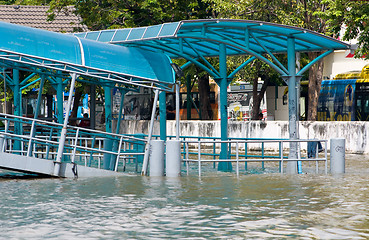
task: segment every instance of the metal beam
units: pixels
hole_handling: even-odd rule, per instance
[[[319,61],[330,54],[334,52],[334,50],[332,49],[330,50],[329,50],[325,52],[313,60],[309,63],[296,74],[299,76],[300,76],[306,71],[313,65],[317,62]]]
[[[256,58],[257,57],[253,56],[247,60],[238,67],[230,74],[228,75],[228,79],[232,79],[234,76],[236,74],[246,66],[250,63],[256,59]]]

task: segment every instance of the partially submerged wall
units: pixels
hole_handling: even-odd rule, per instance
[[[317,139],[346,138],[346,151],[350,153],[369,153],[369,122],[312,122],[304,121],[299,124],[300,139]],[[246,122],[229,122],[229,127],[228,131],[229,137],[242,138],[281,138],[288,139],[288,122],[284,121],[250,121]],[[220,121],[181,121],[180,132],[181,136],[193,136],[216,137],[220,137]],[[121,133],[133,134],[136,133],[148,133],[149,125],[149,121],[141,121],[127,120],[121,122]],[[167,135],[175,135],[175,121],[167,121]],[[159,135],[159,122],[155,122],[154,134]]]

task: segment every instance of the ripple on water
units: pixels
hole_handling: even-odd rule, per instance
[[[6,179],[0,180],[0,239],[39,239],[48,238],[71,239],[190,239],[243,239],[247,238],[264,239],[288,238],[309,239],[369,239],[369,190],[369,178],[362,166],[369,167],[365,158],[362,164],[349,162],[348,174],[341,177],[309,174],[294,176],[274,174],[242,175],[238,178],[231,174],[208,174],[200,179],[196,177],[183,177],[179,179],[155,178],[128,176],[116,178],[101,178],[72,180],[68,179]]]

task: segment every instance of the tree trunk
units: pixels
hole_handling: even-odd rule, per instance
[[[199,94],[199,102],[200,104],[199,108],[201,112],[201,120],[211,120],[213,116],[213,115],[210,103],[210,91],[209,78],[208,74],[205,74],[205,75],[199,78],[198,86]]]
[[[263,98],[265,92],[267,88],[267,85],[269,81],[269,79],[265,79],[261,89],[259,93],[257,90],[258,86],[258,77],[256,77],[253,81],[253,98],[252,113],[251,120],[261,120],[260,117],[260,108],[261,102]]]
[[[323,61],[320,61],[315,64],[309,69],[309,74],[308,95],[308,105],[307,120],[310,121],[316,121],[317,117],[317,110],[319,94],[320,92],[323,73]],[[309,52],[308,54],[310,61],[314,59],[320,55],[320,53],[316,52]]]

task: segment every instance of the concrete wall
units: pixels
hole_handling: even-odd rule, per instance
[[[369,153],[369,122],[312,122],[304,121],[299,124],[300,139],[316,139],[346,138],[346,151],[349,153]],[[283,138],[288,139],[288,122],[284,121],[250,121],[246,122],[229,122],[229,130],[228,128],[229,137],[244,138]],[[182,136],[197,136],[220,137],[220,121],[181,121],[180,131]],[[134,133],[143,133],[147,134],[149,127],[149,121],[130,121],[126,120],[121,122],[121,133],[133,134]],[[175,121],[168,121],[167,126],[167,135],[175,135]],[[159,122],[155,122],[154,134],[159,134]],[[271,145],[272,149],[277,145]]]

